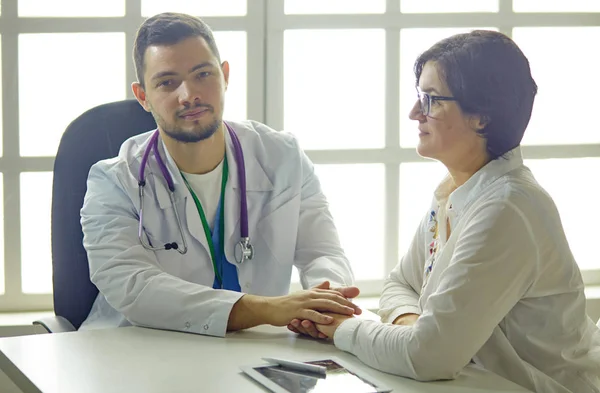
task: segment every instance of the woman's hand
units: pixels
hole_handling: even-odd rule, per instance
[[[317,331],[330,339],[333,339],[335,332],[340,325],[346,320],[354,317],[352,316],[345,315],[330,313],[324,313],[325,315],[330,316],[333,320],[332,322],[326,325],[319,324],[315,324]]]
[[[321,339],[327,338],[327,336],[322,333],[320,333],[315,325],[312,321],[308,320],[293,319],[287,326],[289,330],[295,333]],[[350,287],[330,288],[330,283],[326,281],[312,289],[331,290],[336,291],[346,298],[350,299],[356,297],[360,292],[358,288],[354,287]],[[356,306],[354,314],[361,314],[362,310]]]
[[[416,322],[420,315],[412,313],[406,313],[408,314],[403,314],[396,318],[393,322],[394,325],[410,326],[414,324]]]

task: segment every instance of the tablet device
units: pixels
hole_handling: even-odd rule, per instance
[[[242,366],[241,370],[273,392],[278,393],[330,393],[334,392],[357,393],[379,393],[392,392],[390,388],[379,382],[361,370],[358,370],[337,358],[330,358],[303,362],[326,367],[327,371],[325,375],[304,371],[300,371],[280,365],[266,364],[251,366]]]

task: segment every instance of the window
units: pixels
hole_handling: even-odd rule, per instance
[[[20,214],[21,228],[21,286],[24,294],[43,294],[52,292],[52,273],[50,223],[52,195],[52,172],[23,172],[20,177],[21,191],[21,210]]]
[[[206,21],[212,26],[222,59],[230,62],[230,84],[228,88],[225,118],[233,120],[251,118],[263,121],[263,105],[264,36],[258,33],[264,24],[264,9],[247,0],[199,1],[108,0],[91,4],[77,0],[19,0],[0,3],[0,47],[4,55],[0,60],[3,76],[0,80],[0,131],[6,135],[0,139],[0,222],[5,223],[0,228],[0,311],[46,309],[52,306],[52,277],[50,219],[53,162],[61,136],[70,122],[88,109],[101,104],[133,97],[130,87],[135,78],[131,44],[136,30],[143,17],[167,10],[207,16]],[[10,190],[9,196],[4,198],[3,190]],[[254,94],[248,99],[249,90]]]
[[[57,150],[60,137],[70,122],[86,110],[101,104],[125,99],[127,90],[125,71],[125,33],[51,33],[49,34],[20,34],[18,43],[19,49],[19,121],[20,155],[26,157],[53,156]]]
[[[242,31],[216,31],[214,35],[222,61],[227,61],[230,65],[229,85],[226,94],[226,103],[223,116],[227,119],[234,120],[245,120],[247,116],[247,32]]]
[[[377,295],[388,272],[399,262],[431,201],[433,190],[446,173],[443,165],[420,158],[415,151],[417,131],[407,114],[415,100],[413,64],[418,54],[443,37],[477,28],[495,29],[511,35],[527,55],[540,90],[523,146],[526,163],[555,200],[571,247],[587,283],[600,284],[600,261],[588,252],[586,224],[600,219],[592,209],[600,166],[600,128],[588,114],[594,103],[585,94],[600,90],[600,76],[594,67],[600,60],[600,49],[588,43],[600,41],[600,2],[593,0],[275,0],[261,1],[239,0],[107,0],[88,4],[79,0],[17,0],[0,2],[0,93],[0,223],[0,311],[51,308],[51,289],[50,212],[53,161],[60,138],[68,123],[86,110],[101,103],[131,98],[130,83],[136,79],[130,47],[140,20],[165,10],[200,15],[214,29],[222,60],[229,61],[231,70],[225,108],[226,119],[253,119],[294,133],[314,163],[339,231],[340,240],[350,260],[363,295]]]
[[[172,0],[168,1],[160,0],[141,0],[142,16],[150,16],[164,12],[178,12],[201,16],[203,17],[242,16],[246,15],[247,11],[247,0],[221,0],[217,1],[211,0]]]
[[[317,174],[330,204],[330,210],[336,225],[342,246],[347,256],[350,261],[362,261],[366,263],[353,263],[353,269],[355,276],[363,280],[380,280],[385,271],[383,249],[384,251],[384,166],[380,164],[323,164],[316,167]]]
[[[284,35],[284,128],[298,136],[302,143],[303,148],[319,150],[328,149],[348,149],[365,147],[380,148],[384,146],[384,111],[385,91],[384,87],[385,65],[385,35],[383,30],[367,30],[357,29],[302,30],[287,30]],[[361,54],[368,62],[356,58],[355,47],[366,42],[370,44],[361,50]],[[331,51],[331,47],[336,47],[336,51]],[[350,110],[353,116],[347,116]]]
[[[3,295],[5,292],[5,278],[4,253],[4,227],[0,225],[0,295]],[[4,206],[3,178],[3,174],[0,174],[0,206]],[[0,222],[4,222],[4,209],[0,209]]]
[[[181,12],[193,15],[198,15],[203,17],[218,16],[241,16],[246,15],[247,9],[247,5],[246,0],[221,0],[217,1],[211,0],[172,0],[168,1],[160,0],[142,0],[142,16],[150,16],[164,12]]]
[[[385,13],[385,0],[369,0],[371,1],[358,0],[284,0],[284,9],[286,14],[370,14]]]
[[[452,0],[448,1],[444,0],[400,0],[401,8],[401,12],[406,13],[463,13],[486,12],[498,12],[499,0]]]
[[[594,178],[600,156],[600,128],[587,116],[581,114],[581,101],[573,90],[597,91],[600,77],[593,67],[599,62],[600,50],[588,43],[599,41],[600,16],[583,12],[599,12],[597,1],[471,0],[389,0],[384,6],[379,2],[294,1],[287,0],[268,3],[267,100],[266,123],[277,129],[285,129],[297,135],[301,145],[315,163],[339,230],[340,237],[363,293],[377,294],[386,275],[400,261],[431,202],[433,191],[446,172],[442,164],[423,159],[414,152],[418,137],[415,123],[407,117],[416,99],[413,65],[418,55],[439,40],[453,34],[479,29],[499,30],[513,37],[530,59],[533,75],[541,88],[523,145],[524,155],[537,178],[555,199],[572,249],[587,282],[599,284],[600,262],[586,250],[583,221],[590,215],[579,210],[593,194],[590,188],[598,184],[579,180],[584,177]],[[383,255],[383,271],[374,255]],[[357,206],[364,199],[369,202]]]
[[[2,146],[3,140],[2,135],[2,123],[3,115],[2,111],[3,111],[2,97],[3,93],[2,84],[2,78],[0,78],[0,158],[2,155],[2,150],[3,152]],[[2,38],[0,34],[0,75],[3,68],[2,65]]]
[[[106,0],[95,2],[85,2],[77,0],[54,0],[50,1],[44,0],[17,0],[18,8],[18,15],[21,17],[100,17],[125,16],[125,0]]]
[[[522,143],[530,145],[600,144],[600,127],[590,124],[583,108],[575,97],[580,89],[591,92],[600,91],[600,79],[595,64],[600,63],[600,46],[590,46],[588,42],[600,42],[600,26],[594,27],[518,27],[513,29],[513,38],[528,57],[534,78],[539,87],[530,123]]]
[[[513,0],[513,10],[516,12],[526,12],[530,13],[539,12],[551,12],[555,13],[578,12],[600,12],[600,2],[593,0],[562,0],[558,1],[536,0]]]

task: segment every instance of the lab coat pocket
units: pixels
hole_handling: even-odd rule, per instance
[[[266,244],[275,260],[280,264],[291,267],[293,263],[298,229],[300,202],[299,198],[292,198],[291,200],[279,206],[275,209],[271,211],[258,222],[257,227],[257,233]]]
[[[298,199],[298,194],[294,194],[292,187],[289,187],[282,191],[281,191],[276,195],[271,197],[268,201],[262,208],[260,221],[267,219],[270,215],[276,213],[280,209],[286,206],[290,202],[294,199]]]

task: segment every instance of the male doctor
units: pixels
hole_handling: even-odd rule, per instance
[[[81,329],[135,325],[224,337],[226,332],[266,324],[285,326],[296,332],[322,338],[313,323],[330,323],[334,319],[320,312],[350,315],[362,312],[349,299],[358,295],[349,263],[339,243],[337,232],[312,164],[290,134],[277,132],[255,121],[223,123],[224,98],[229,76],[229,64],[221,60],[210,28],[198,18],[182,14],[164,13],[147,19],[138,30],[134,45],[134,58],[138,81],[131,86],[135,96],[145,110],[151,112],[158,126],[157,145],[152,144],[154,130],[131,138],[123,144],[117,157],[99,162],[91,168],[81,218],[91,278],[100,291]],[[254,251],[252,259],[239,263],[240,222],[243,216],[242,197],[247,199],[248,232]],[[298,267],[303,288],[313,288],[288,295],[293,265]],[[239,140],[245,166],[246,192],[243,196],[243,186],[235,139]],[[142,167],[144,172],[143,216],[141,212],[139,186]],[[172,192],[159,164],[159,157],[163,161],[172,180]],[[142,166],[142,160],[149,145],[157,146]],[[141,216],[144,228],[138,232]]]

